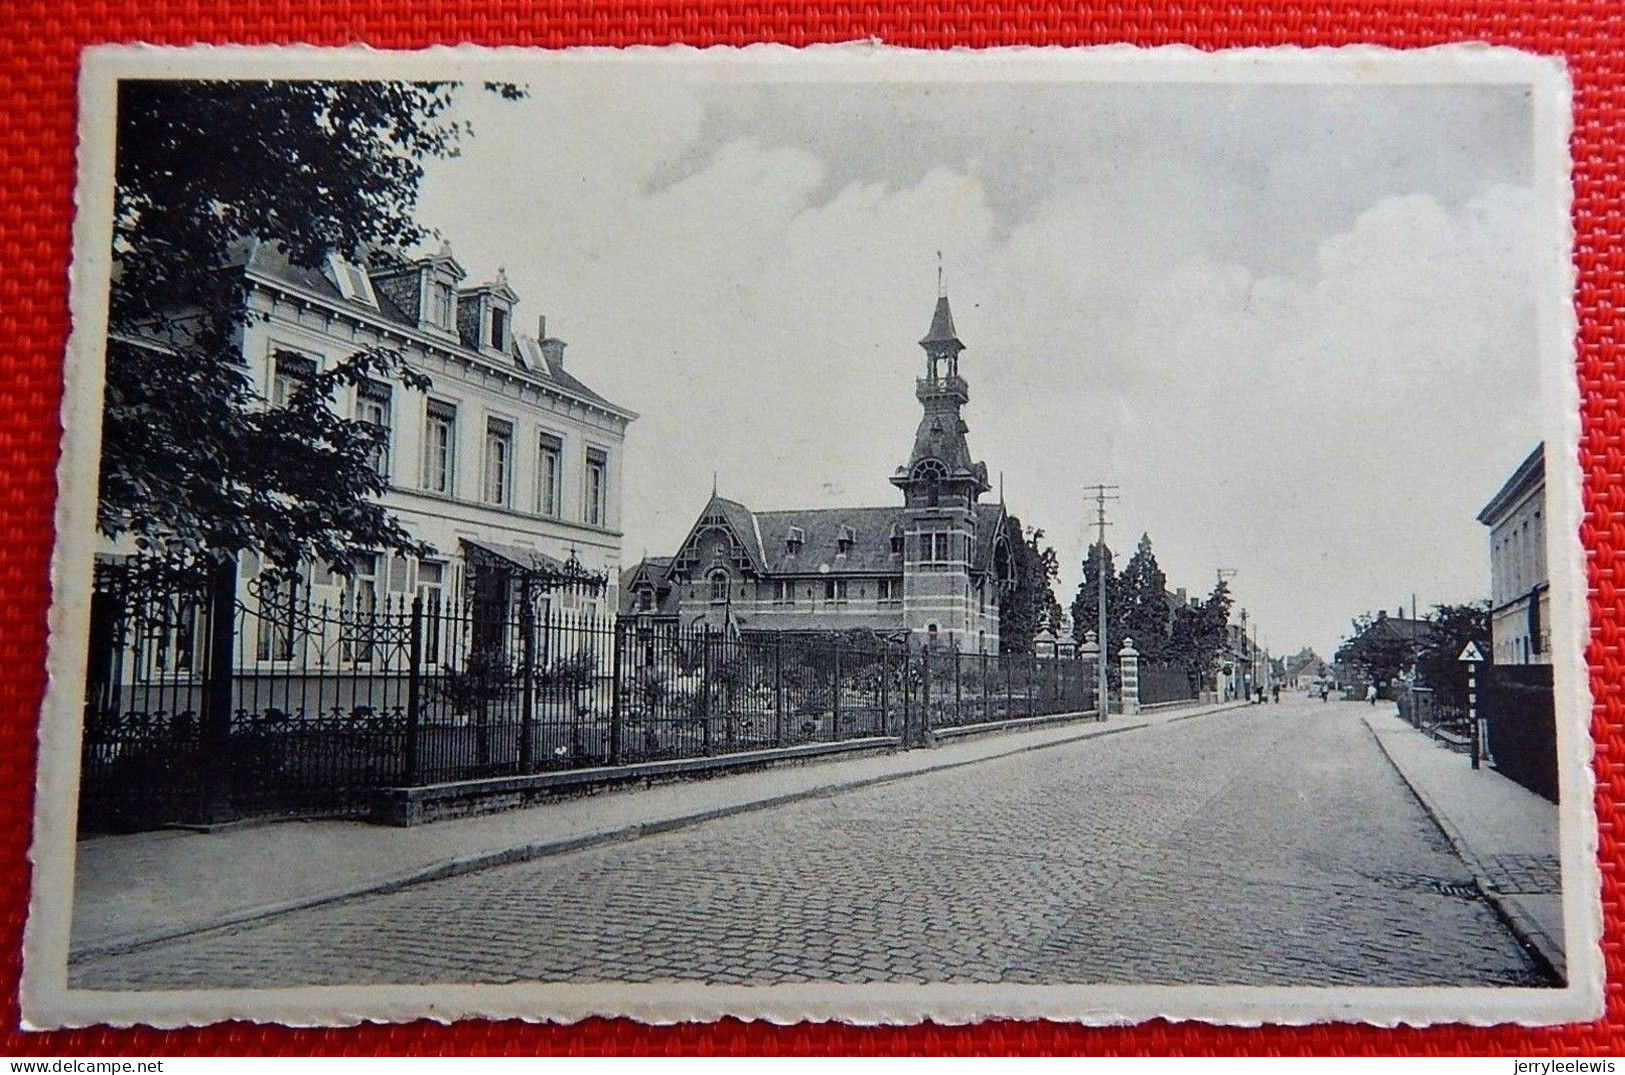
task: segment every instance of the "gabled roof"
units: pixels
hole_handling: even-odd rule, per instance
[[[618,596],[618,609],[623,614],[632,614],[639,611],[639,593],[643,590],[652,587],[655,597],[653,614],[664,616],[675,615],[678,611],[677,591],[670,583],[669,572],[673,557],[645,557],[641,561],[626,568],[621,572]]]
[[[1364,631],[1350,641],[1347,645],[1358,647],[1385,641],[1397,641],[1407,643],[1421,643],[1427,640],[1433,626],[1432,621],[1415,618],[1402,618],[1380,614]]]

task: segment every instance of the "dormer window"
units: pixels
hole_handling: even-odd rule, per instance
[[[787,552],[792,555],[798,554],[804,542],[804,530],[800,527],[793,526],[788,528],[785,541]]]
[[[498,306],[493,306],[490,312],[488,342],[488,346],[496,350],[505,350],[507,343],[508,315],[506,309]]]
[[[904,548],[904,532],[900,524],[893,524],[890,533],[890,550],[893,555],[902,555]]]
[[[328,261],[329,271],[342,296],[347,300],[373,307],[378,305],[371,280],[366,272],[360,267],[336,255],[330,255]]]
[[[456,307],[455,290],[451,283],[441,279],[431,279],[428,284],[427,321],[430,325],[449,331],[455,329],[455,311]]]
[[[842,525],[838,528],[836,541],[837,555],[848,555],[851,551],[854,541],[854,531],[850,526]]]

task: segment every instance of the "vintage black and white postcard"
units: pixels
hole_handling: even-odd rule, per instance
[[[1564,1022],[1602,1010],[1570,255],[1567,79],[1558,61],[1500,49],[907,51],[862,44],[814,49],[568,51],[94,48],[85,56],[60,509],[23,1008],[31,1026],[252,1019],[314,1024],[463,1016],[921,1020]]]

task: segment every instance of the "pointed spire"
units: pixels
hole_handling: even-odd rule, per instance
[[[945,294],[938,296],[929,330],[925,338],[919,342],[929,349],[932,345],[951,344],[962,347],[957,337],[948,298]]]
[[[712,497],[715,498],[718,494],[718,470],[713,470],[713,480]]]
[[[936,251],[937,259],[937,293],[939,298],[945,298],[947,294],[944,280],[943,257],[941,249]]]

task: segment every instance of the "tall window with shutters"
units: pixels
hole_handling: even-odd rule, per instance
[[[297,390],[316,376],[317,362],[311,357],[288,351],[278,351],[274,357],[270,401],[272,407],[281,408],[288,406]]]
[[[607,472],[608,466],[607,454],[600,449],[590,449],[587,454],[585,485],[584,519],[588,524],[601,527],[606,525]]]
[[[455,478],[457,423],[457,409],[454,404],[431,399],[428,403],[425,436],[423,487],[429,491],[450,496],[455,494]]]
[[[489,503],[497,505],[508,505],[511,493],[513,433],[512,423],[502,419],[490,418],[487,423],[485,453],[485,464],[483,497]]]
[[[388,479],[390,471],[392,427],[392,394],[390,384],[368,380],[358,386],[356,404],[356,420],[373,428],[378,438],[370,455],[370,462],[375,472],[382,478]]]
[[[543,432],[540,436],[538,456],[538,467],[537,510],[539,514],[557,517],[560,513],[560,503],[563,445],[562,439],[552,434]]]

